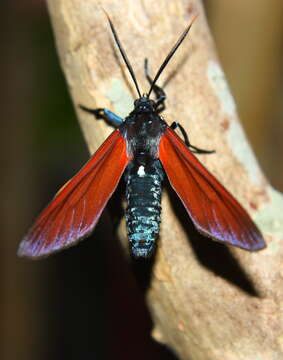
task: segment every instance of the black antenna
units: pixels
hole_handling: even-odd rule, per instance
[[[136,78],[132,67],[123,48],[119,39],[117,33],[111,20],[109,16],[105,10],[104,11],[105,13],[109,22],[111,29],[112,32],[116,43],[124,60],[129,71],[136,87],[139,97],[141,97],[141,95]]]
[[[174,54],[178,48],[185,38],[189,31],[193,23],[197,17],[199,15],[195,15],[188,26],[182,34],[167,56],[162,64],[159,69],[151,84],[151,86],[147,95],[148,99],[150,95],[153,89],[153,88],[162,72]]]

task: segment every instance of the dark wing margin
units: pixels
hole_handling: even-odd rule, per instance
[[[161,137],[159,149],[159,157],[171,185],[176,192],[183,203],[194,224],[199,232],[217,241],[224,242],[251,251],[263,249],[266,245],[261,233],[248,214],[232,195],[219,183],[213,175],[208,172],[174,131],[168,128]]]
[[[106,140],[80,171],[61,188],[49,204],[38,217],[30,230],[21,243],[18,251],[18,255],[33,258],[45,256],[62,249],[73,245],[91,233],[109,199],[115,190],[124,171],[131,158],[127,157],[126,142],[119,130],[115,130]]]

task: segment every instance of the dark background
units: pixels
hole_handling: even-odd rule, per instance
[[[1,217],[2,221],[1,254],[3,292],[1,304],[1,337],[4,360],[87,359],[106,359],[106,349],[115,349],[107,358],[129,359],[151,358],[158,359],[175,359],[167,351],[150,340],[151,323],[138,286],[128,264],[122,261],[122,254],[118,244],[104,240],[112,237],[105,234],[105,225],[111,224],[109,214],[103,217],[95,232],[95,241],[90,239],[67,251],[45,260],[33,262],[16,258],[16,250],[19,242],[36,215],[46,204],[58,189],[89,157],[79,128],[59,65],[45,2],[37,0],[24,0],[20,2],[2,1],[0,6],[1,40],[1,97],[2,129],[0,137],[2,167]],[[283,1],[245,1],[207,0],[205,3],[210,24],[222,63],[238,106],[238,110],[244,127],[263,170],[272,184],[279,190],[283,191],[283,138]]]

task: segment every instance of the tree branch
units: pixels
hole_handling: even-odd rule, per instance
[[[159,81],[159,85],[166,83],[167,107],[164,116],[168,123],[178,121],[188,130],[191,143],[201,148],[217,150],[215,155],[199,155],[200,160],[235,196],[251,214],[263,232],[268,243],[267,249],[256,253],[250,253],[234,248],[227,248],[202,237],[189,225],[188,218],[174,194],[170,193],[170,202],[166,191],[163,196],[162,229],[153,271],[151,287],[147,294],[147,300],[153,317],[155,338],[173,348],[181,359],[267,359],[283,357],[283,335],[282,302],[283,296],[282,275],[282,261],[283,249],[278,243],[283,233],[283,197],[271,188],[261,171],[240,126],[234,102],[217,58],[200,0],[163,2],[145,1],[125,1],[120,8],[119,2],[104,0],[101,5],[110,14],[134,69],[141,88],[148,91],[148,85],[144,79],[143,68],[144,57],[148,57],[151,75],[155,73],[171,47],[195,13],[200,14],[192,29],[190,34]],[[78,1],[49,0],[48,3],[61,62],[87,144],[92,153],[112,130],[103,121],[94,121],[93,117],[79,110],[78,103],[92,108],[105,106],[124,117],[131,109],[133,100],[136,96],[134,87],[123,64],[114,49],[108,24],[99,4],[94,0]]]

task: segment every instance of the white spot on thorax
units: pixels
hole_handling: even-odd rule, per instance
[[[143,177],[145,175],[144,166],[141,165],[138,170],[137,174],[139,175],[137,176]]]

